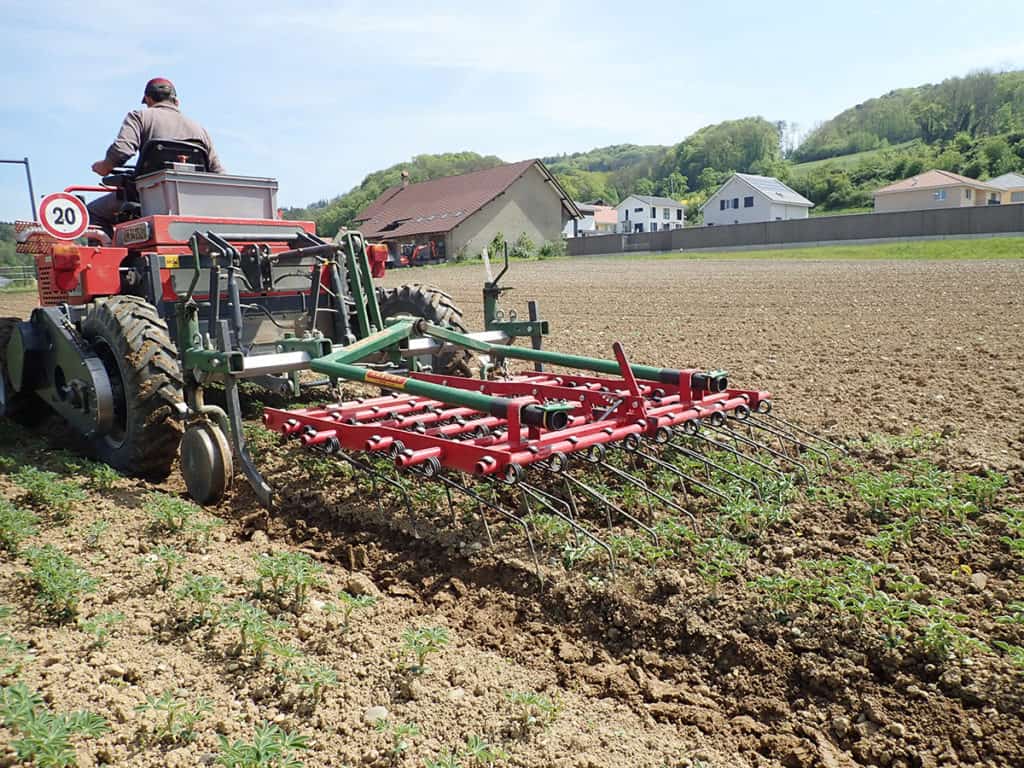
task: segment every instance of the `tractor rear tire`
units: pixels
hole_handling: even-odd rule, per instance
[[[34,427],[40,425],[52,412],[43,400],[32,393],[19,393],[14,390],[7,373],[7,346],[21,320],[17,318],[0,318],[0,415],[26,427]]]
[[[139,297],[124,295],[98,300],[91,306],[81,325],[82,334],[102,360],[110,378],[114,397],[114,426],[109,434],[93,438],[90,442],[98,459],[124,472],[152,479],[163,479],[169,474],[178,450],[182,429],[174,417],[182,402],[182,379],[174,345],[169,336],[166,324],[158,315],[155,307]]]
[[[424,319],[431,323],[450,327],[460,333],[467,333],[461,310],[454,303],[449,294],[435,287],[418,284],[409,284],[394,288],[377,288],[378,297],[382,318],[386,320],[391,317],[406,315]],[[473,358],[469,350],[446,343],[432,360],[433,373],[472,376],[471,362]]]

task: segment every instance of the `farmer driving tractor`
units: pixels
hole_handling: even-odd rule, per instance
[[[142,102],[148,109],[131,111],[126,116],[117,137],[107,150],[104,158],[92,164],[91,169],[103,178],[126,162],[152,139],[180,140],[194,143],[205,149],[207,156],[207,171],[213,173],[225,173],[224,169],[219,160],[208,132],[199,124],[181,113],[175,88],[172,82],[165,78],[153,78],[146,84]],[[88,206],[91,221],[111,234],[122,200],[114,192],[93,200]]]

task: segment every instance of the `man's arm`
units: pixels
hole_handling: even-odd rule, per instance
[[[109,173],[116,167],[122,165],[139,150],[141,142],[142,117],[140,112],[136,110],[128,113],[115,140],[107,150],[104,159],[93,164],[91,169],[101,176]]]

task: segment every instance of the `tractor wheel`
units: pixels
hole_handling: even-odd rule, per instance
[[[377,288],[379,305],[383,319],[403,315],[413,316],[438,325],[445,325],[460,333],[467,333],[461,310],[454,304],[450,295],[434,287],[417,284],[411,284],[393,288]],[[447,343],[432,360],[432,368],[435,373],[472,376],[471,364],[472,356],[469,351]]]
[[[17,318],[0,318],[0,415],[27,427],[38,426],[52,413],[43,400],[31,393],[18,393],[13,389],[7,374],[7,350],[8,344],[18,325],[22,321]]]
[[[95,301],[82,322],[81,331],[103,362],[110,378],[114,401],[114,425],[110,432],[91,441],[94,452],[100,460],[122,471],[149,478],[162,479],[169,474],[181,436],[181,427],[173,417],[182,400],[182,379],[174,345],[169,336],[165,322],[159,317],[154,306],[135,296],[117,296]]]

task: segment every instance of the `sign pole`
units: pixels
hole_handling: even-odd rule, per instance
[[[22,164],[25,168],[30,197],[30,205],[33,221],[37,220],[37,212],[33,185],[28,157],[25,157],[21,160],[6,160],[0,159],[0,163],[7,164]]]

